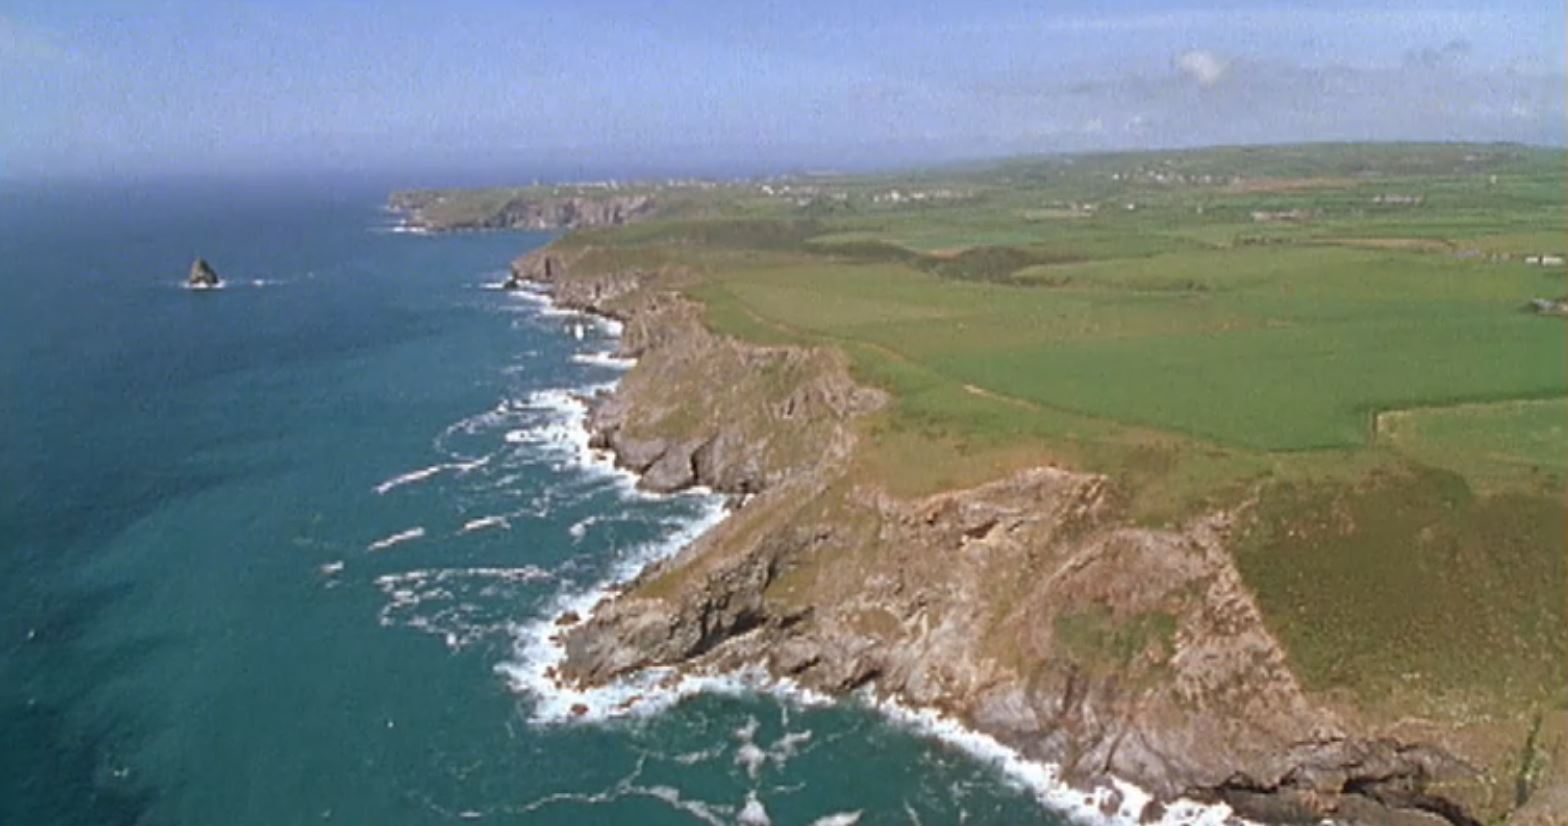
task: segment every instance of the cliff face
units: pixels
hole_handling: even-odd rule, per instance
[[[1059,763],[1069,779],[1090,784],[1114,775],[1140,785],[1165,802],[1182,796],[1222,801],[1263,822],[1402,824],[1479,823],[1465,808],[1474,773],[1453,750],[1353,730],[1304,694],[1224,547],[1233,513],[1211,513],[1175,529],[1152,530],[1128,524],[1113,479],[1050,468],[1035,468],[980,487],[907,501],[858,480],[850,467],[857,443],[856,419],[885,402],[880,393],[855,385],[840,354],[824,350],[759,347],[714,336],[702,326],[697,307],[660,288],[664,277],[649,273],[574,274],[571,257],[547,250],[515,263],[517,277],[550,280],[560,302],[621,318],[627,325],[622,349],[641,360],[615,393],[597,404],[590,417],[596,440],[660,491],[700,484],[745,497],[733,516],[677,556],[652,569],[567,634],[563,680],[593,685],[654,664],[720,671],[755,665],[827,693],[865,691],[940,710],[1036,758]]]
[[[557,302],[620,319],[624,323],[619,355],[640,359],[614,394],[595,403],[588,420],[596,446],[613,449],[619,463],[642,474],[642,487],[667,492],[700,485],[739,495],[757,493],[844,463],[856,439],[848,424],[855,416],[881,406],[884,395],[851,382],[842,356],[832,351],[757,347],[713,335],[702,325],[698,307],[673,294],[643,287],[654,274],[616,273],[593,278],[566,278],[569,262],[556,254],[536,254],[513,264],[514,280],[552,282]]]
[[[513,229],[548,230],[619,226],[650,216],[657,204],[655,197],[647,194],[608,194],[574,195],[518,194],[495,200],[464,192],[412,191],[395,193],[388,203],[393,210],[403,213],[408,226],[431,232],[468,230]]]

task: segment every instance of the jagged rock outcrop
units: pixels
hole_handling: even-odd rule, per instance
[[[853,473],[858,418],[885,403],[882,394],[856,385],[841,354],[829,350],[753,346],[715,335],[702,326],[699,307],[662,289],[658,274],[632,271],[568,275],[579,252],[544,250],[514,263],[515,278],[550,282],[559,301],[623,320],[622,350],[641,359],[613,394],[597,400],[589,416],[595,444],[615,450],[619,462],[644,474],[642,485],[662,491],[700,484],[745,498],[732,517],[601,605],[587,621],[562,630],[568,654],[560,678],[595,685],[653,665],[719,672],[757,665],[813,689],[839,694],[862,690],[951,715],[1086,784],[1123,777],[1166,801],[1182,797],[1223,801],[1264,823],[1479,824],[1452,793],[1475,775],[1463,756],[1440,744],[1405,742],[1384,732],[1356,730],[1305,694],[1225,548],[1235,513],[1215,512],[1176,527],[1156,529],[1130,524],[1114,479],[1044,466],[971,489],[914,499],[893,497]]]
[[[1350,739],[1336,718],[1307,702],[1220,545],[1225,525],[1219,516],[1172,532],[1119,525],[1105,479],[1041,468],[977,489],[907,502],[859,489],[833,507],[832,482],[797,477],[771,488],[685,552],[649,573],[569,638],[565,678],[593,684],[654,664],[723,671],[757,663],[813,689],[839,694],[866,687],[913,705],[936,708],[1037,758],[1060,764],[1068,778],[1086,783],[1126,777],[1166,800],[1184,796],[1223,801],[1266,822],[1438,823],[1447,803],[1423,792],[1435,780],[1463,777],[1465,765],[1440,750]]]
[[[539,283],[553,283],[557,260],[555,256],[548,254],[542,254],[536,258],[532,256],[525,256],[512,263],[507,279],[502,283],[502,288],[508,290],[517,290],[525,288],[530,282]]]
[[[515,279],[552,282],[559,302],[623,320],[618,354],[640,359],[638,367],[625,377],[617,392],[594,403],[588,419],[594,445],[614,451],[618,463],[641,474],[640,485],[649,490],[670,491],[698,485],[738,494],[753,493],[848,455],[854,440],[848,421],[883,404],[883,394],[851,382],[843,356],[836,351],[757,347],[712,334],[702,323],[698,306],[673,294],[639,288],[652,274],[627,271],[599,278],[558,280],[566,265],[560,255],[542,253],[519,260],[512,268]]]
[[[192,264],[185,283],[187,287],[195,289],[210,289],[222,286],[222,281],[216,272],[204,258],[198,257]]]

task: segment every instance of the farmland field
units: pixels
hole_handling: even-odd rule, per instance
[[[1395,411],[1379,418],[1379,438],[1434,466],[1469,472],[1478,486],[1485,488],[1519,486],[1544,475],[1559,476],[1568,475],[1568,452],[1562,448],[1568,439],[1568,399],[1554,398]]]
[[[721,291],[747,311],[804,335],[873,344],[950,380],[1033,403],[1194,436],[1226,445],[1271,450],[1349,447],[1367,443],[1373,411],[1447,403],[1560,395],[1568,388],[1560,322],[1521,313],[1538,273],[1495,270],[1412,253],[1304,248],[1262,251],[1248,247],[1049,267],[1052,286],[1035,288],[955,283],[900,265],[805,265],[722,274],[708,294]]]

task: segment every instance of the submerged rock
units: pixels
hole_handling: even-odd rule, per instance
[[[187,287],[195,289],[210,289],[222,286],[222,280],[208,262],[203,258],[198,257],[192,264],[186,282]]]
[[[528,278],[514,268],[510,271],[507,279],[502,283],[501,288],[508,291],[513,291],[525,289],[529,282]]]

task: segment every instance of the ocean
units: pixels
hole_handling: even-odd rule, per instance
[[[859,704],[832,704],[726,686],[623,719],[577,719],[537,683],[543,630],[562,606],[674,548],[722,513],[715,496],[642,496],[628,478],[586,455],[574,394],[608,386],[618,378],[613,325],[556,311],[543,296],[494,290],[512,257],[550,241],[548,234],[502,233],[422,237],[391,232],[380,189],[306,182],[265,186],[200,184],[0,191],[0,707],[0,824],[748,824],[1058,824],[1017,774]],[[210,259],[228,286],[201,295],[180,288],[194,256]]]

